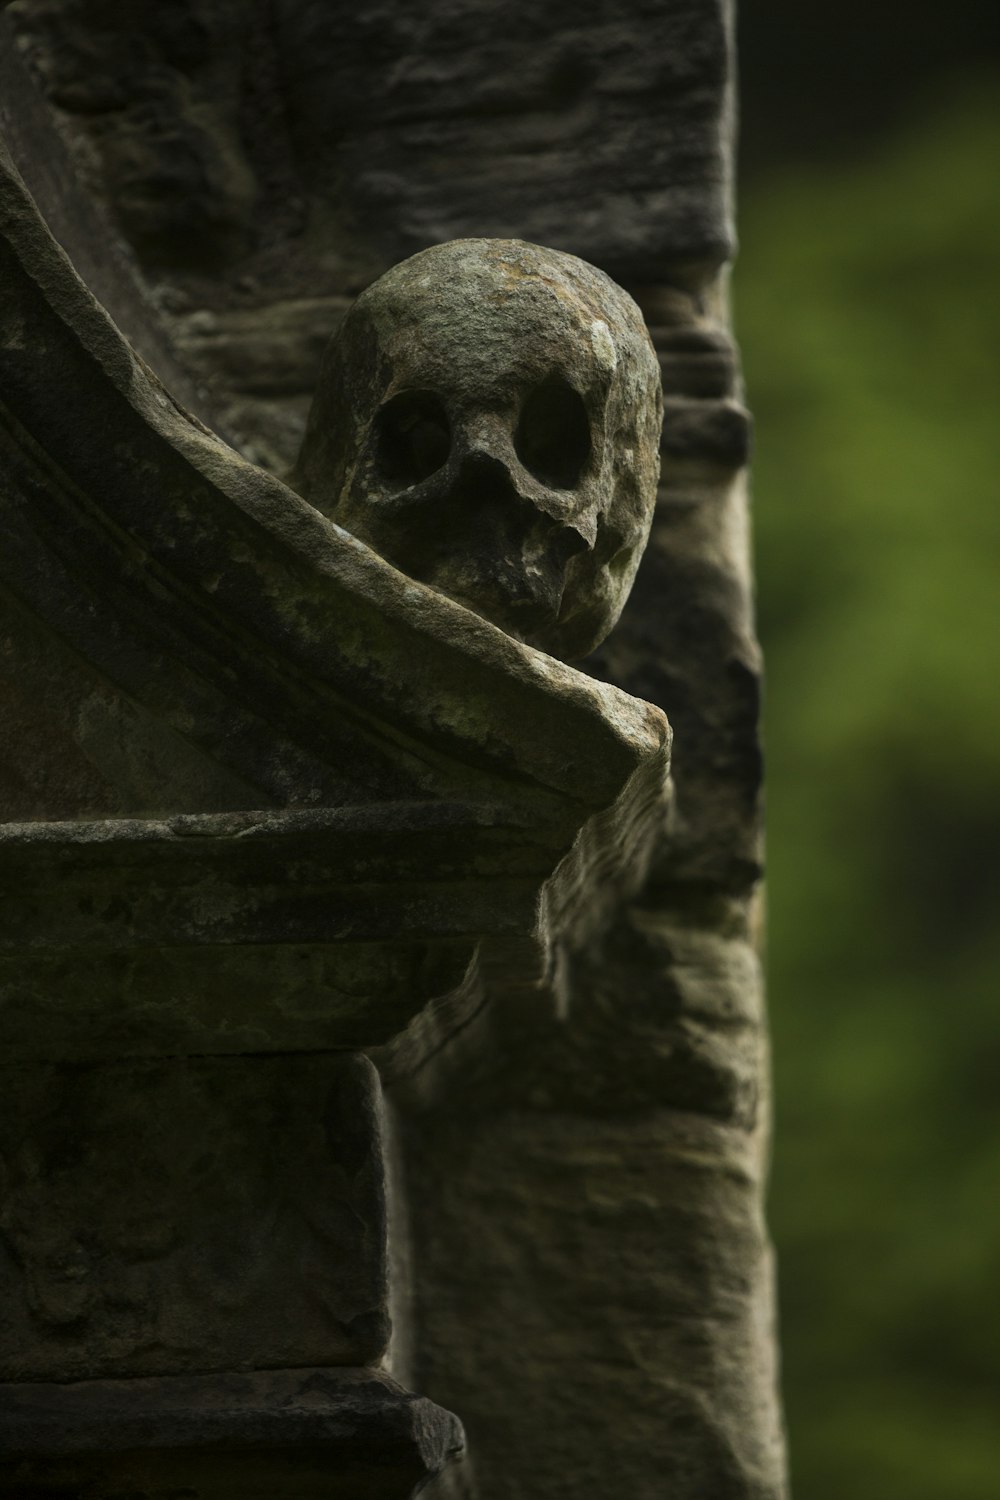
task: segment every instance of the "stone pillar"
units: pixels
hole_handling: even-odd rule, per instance
[[[359,290],[402,256],[456,236],[518,236],[582,256],[612,274],[641,304],[660,357],[666,398],[661,492],[650,547],[616,634],[576,671],[511,659],[496,672],[447,615],[431,647],[382,580],[373,595],[360,560],[336,558],[338,608],[323,615],[336,646],[333,691],[304,621],[324,595],[301,558],[326,546],[304,514],[294,558],[275,527],[267,569],[257,568],[254,528],[276,513],[262,479],[247,480],[256,518],[217,555],[201,540],[202,579],[178,634],[158,575],[127,652],[110,650],[133,611],[140,552],[120,568],[114,602],[92,581],[41,625],[24,600],[28,563],[65,600],[12,523],[4,601],[17,663],[44,663],[54,711],[17,697],[18,743],[63,750],[8,756],[11,817],[100,819],[394,803],[387,838],[452,862],[456,843],[468,852],[461,922],[428,901],[408,943],[388,946],[400,881],[379,884],[382,916],[349,908],[351,939],[335,961],[321,923],[295,935],[327,956],[232,944],[226,963],[204,943],[211,1016],[177,1015],[175,983],[153,984],[155,1024],[200,1055],[226,1035],[246,1040],[279,995],[281,1048],[367,1051],[391,1101],[394,1376],[463,1419],[470,1457],[433,1482],[436,1489],[494,1500],[627,1492],[638,1500],[778,1500],[784,1481],[774,1370],[770,1259],[761,1208],[767,1128],[767,1069],[757,949],[759,846],[758,692],[743,477],[749,433],[729,327],[726,266],[731,253],[732,50],[730,5],[717,0],[602,7],[561,2],[517,19],[493,0],[421,12],[402,5],[338,13],[298,0],[245,8],[191,1],[128,25],[86,0],[64,13],[24,0],[4,20],[68,167],[52,183],[25,142],[21,162],[36,194],[57,204],[76,174],[101,229],[63,209],[61,235],[82,269],[95,231],[119,242],[136,294],[99,289],[148,362],[187,383],[182,399],[253,461],[283,473],[295,458],[325,339]],[[186,489],[172,458],[133,437],[113,408],[114,445],[75,454],[87,495],[114,496],[119,448],[183,506]],[[676,734],[671,811],[640,785],[636,698],[666,711]],[[401,811],[421,799],[463,808],[449,836]],[[213,676],[206,599],[225,616],[233,653]],[[76,1003],[89,1018],[99,933],[80,956]],[[53,435],[51,412],[30,437],[82,482]],[[262,868],[207,876],[219,891],[266,883]],[[178,959],[136,958],[137,994]],[[160,563],[178,546],[153,526],[141,545]],[[635,758],[624,764],[608,722],[624,714]],[[393,652],[395,679],[366,658],[369,641]],[[274,901],[261,895],[257,917],[281,931]],[[143,801],[150,765],[170,794]],[[90,374],[72,365],[74,401],[87,397]],[[486,824],[516,801],[507,835]],[[459,723],[471,689],[481,723]],[[120,1006],[112,1029],[125,1040],[131,1024]],[[99,544],[87,527],[80,568]],[[250,1019],[231,1000],[247,989]]]

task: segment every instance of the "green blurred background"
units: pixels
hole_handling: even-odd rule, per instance
[[[1000,875],[1000,493],[1000,7],[843,4],[821,16],[747,1],[741,22],[743,159],[735,312],[757,432],[754,484],[759,614],[768,670],[770,988],[776,1071],[776,1121],[770,1216],[779,1252],[785,1394],[796,1500],[996,1500],[1000,1493]]]

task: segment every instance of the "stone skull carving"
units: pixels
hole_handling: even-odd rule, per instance
[[[392,268],[358,298],[329,346],[293,481],[306,498],[404,572],[454,598],[518,638],[563,659],[576,659],[599,645],[620,615],[647,538],[656,491],[662,399],[657,361],[639,309],[606,275],[575,257],[517,241],[469,239],[433,247]]]

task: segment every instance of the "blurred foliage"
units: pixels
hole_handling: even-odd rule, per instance
[[[1000,493],[1000,115],[998,82],[965,87],[860,161],[756,178],[741,207],[743,249],[735,283],[737,320],[758,436],[755,497],[760,623],[768,662],[770,984],[776,1064],[776,1128],[771,1217],[780,1258],[786,1401],[795,1494],[803,1500],[994,1500],[1000,1492],[1000,965]]]

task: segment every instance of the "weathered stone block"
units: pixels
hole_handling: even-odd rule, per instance
[[[172,1059],[91,1066],[43,1065],[1,1070],[0,1089],[0,1378],[10,1381],[66,1380],[297,1365],[358,1365],[379,1360],[388,1340],[386,1237],[377,1076],[369,1062],[355,1055],[296,1056]]]

